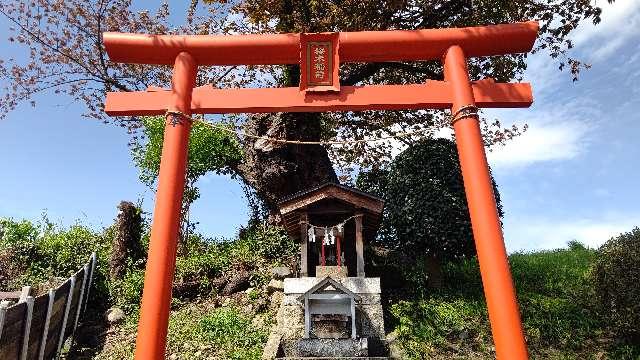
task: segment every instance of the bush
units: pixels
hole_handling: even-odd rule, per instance
[[[112,300],[115,304],[130,314],[136,312],[139,307],[142,295],[144,284],[144,270],[140,269],[131,269],[126,272],[124,278],[113,280],[109,283],[109,287]]]
[[[593,280],[597,299],[603,313],[614,331],[632,343],[639,344],[640,340],[640,228],[636,227],[630,232],[624,233],[606,242],[599,250],[599,255],[593,269]]]
[[[0,220],[0,258],[2,265],[0,272],[0,288],[17,289],[25,285],[30,285],[36,287],[40,284],[45,283],[54,288],[59,280],[63,280],[72,275],[88,262],[92,252],[97,252],[99,266],[98,271],[103,271],[108,258],[109,247],[112,234],[111,229],[106,229],[100,233],[80,224],[76,224],[66,228],[55,226],[44,216],[42,221],[35,224],[26,220],[18,221],[4,218]],[[98,273],[96,277],[96,285],[100,291],[105,291],[104,274]]]
[[[298,246],[292,239],[288,237],[285,231],[281,227],[270,226],[263,223],[254,223],[247,228],[240,231],[239,238],[234,247],[234,253],[236,258],[245,259],[252,261],[256,259],[264,259],[279,263],[283,263],[297,255]]]
[[[371,192],[383,198],[385,202],[385,212],[378,240],[387,247],[400,249],[407,254],[424,254],[443,261],[474,255],[475,251],[470,218],[458,156],[455,142],[447,139],[428,139],[412,145],[396,157],[387,169],[377,169],[360,173],[357,180],[357,188]],[[503,216],[497,186],[494,181],[493,186],[499,215]]]
[[[33,258],[37,252],[37,248],[36,244],[39,232],[37,228],[33,223],[24,220],[19,222],[8,219],[0,219],[0,264],[0,289],[5,290],[11,290],[18,288],[24,284],[16,283],[15,279],[23,275],[27,271],[29,262]]]
[[[212,239],[208,239],[196,233],[189,235],[189,239],[180,244],[181,250],[176,261],[176,270],[174,282],[181,283],[198,282],[202,290],[208,288],[211,279],[215,278],[225,270],[230,267],[232,260],[230,256],[229,247],[224,243],[219,243]]]

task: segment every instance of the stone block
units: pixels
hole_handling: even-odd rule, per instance
[[[304,337],[304,311],[302,307],[298,306],[289,306],[283,304],[280,308],[277,315],[278,332],[279,332],[283,339],[295,339]]]
[[[384,324],[384,320],[382,307],[379,303],[378,305],[361,305],[356,308],[356,326],[358,330],[358,335],[365,337],[373,337],[381,339],[385,339]]]
[[[287,267],[275,267],[271,269],[271,275],[276,279],[283,279],[292,275],[292,274],[291,270]]]
[[[300,278],[284,278],[284,294],[302,294],[307,291],[317,283],[322,280],[318,278],[314,277],[304,277]]]
[[[381,302],[381,296],[378,294],[359,294],[361,300],[357,303],[360,305],[373,305],[380,304]]]
[[[282,280],[271,279],[267,286],[267,290],[270,294],[271,293],[278,291],[283,291],[284,289],[284,284]]]
[[[264,360],[271,360],[275,359],[278,355],[278,351],[280,347],[281,335],[276,333],[272,333],[269,337],[267,342],[263,350],[263,353],[261,359]]]
[[[380,278],[368,278],[351,277],[347,278],[338,280],[346,288],[354,293],[359,294],[380,294],[381,292]]]
[[[297,341],[288,341],[283,343],[284,352],[286,357],[307,357],[330,358],[335,358],[368,357],[368,343],[367,338],[360,338],[358,339],[301,339]]]
[[[282,300],[282,304],[288,306],[299,306],[301,307],[305,305],[299,300],[298,299],[299,294],[286,294]]]
[[[348,278],[335,279],[339,282],[347,289],[357,294],[381,294],[380,278],[369,278],[347,277]],[[302,294],[308,291],[308,290],[319,282],[323,280],[323,278],[317,277],[305,277],[301,278],[288,278],[284,279],[284,290],[285,294]]]
[[[348,277],[348,270],[346,266],[316,266],[316,278],[324,278],[327,276],[329,276],[336,280]]]

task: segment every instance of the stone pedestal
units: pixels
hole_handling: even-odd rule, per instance
[[[281,345],[286,358],[313,358],[332,359],[355,358],[368,358],[368,342],[365,337],[360,339],[305,339],[285,341]]]
[[[316,266],[316,277],[321,279],[327,276],[329,276],[335,279],[348,278],[348,270],[346,266]]]
[[[302,278],[284,278],[284,296],[278,314],[278,324],[272,332],[273,343],[280,341],[278,348],[284,351],[287,357],[316,356],[311,354],[319,349],[335,351],[348,351],[344,349],[360,349],[358,353],[363,355],[336,355],[337,358],[344,357],[351,357],[368,356],[369,344],[381,343],[385,340],[383,313],[380,298],[380,278],[349,277],[334,279],[350,291],[358,295],[360,299],[356,305],[356,339],[304,339],[304,305],[298,298],[324,279],[320,277],[304,277]],[[263,354],[263,359],[274,359],[271,354]],[[319,353],[320,357],[327,358],[331,352]],[[310,355],[291,355],[304,353]]]

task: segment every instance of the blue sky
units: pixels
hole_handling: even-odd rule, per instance
[[[637,139],[640,132],[640,31],[640,1],[619,1],[611,7],[602,1],[604,7],[603,22],[595,27],[587,23],[573,34],[576,49],[571,55],[591,63],[593,69],[583,72],[578,82],[572,83],[569,74],[559,72],[556,64],[543,54],[530,55],[526,80],[533,84],[535,101],[531,109],[493,110],[484,112],[491,117],[498,117],[505,123],[529,123],[528,132],[501,148],[495,148],[488,156],[500,189],[506,214],[504,219],[505,239],[509,251],[563,247],[568,240],[576,239],[594,247],[619,233],[640,225],[640,193],[637,188],[640,171],[637,167],[640,149]],[[0,123],[0,217],[38,219],[44,210],[54,222],[66,225],[78,220],[96,227],[109,225],[113,221],[119,200],[141,201],[146,211],[153,210],[153,193],[139,182],[127,148],[128,136],[123,129],[82,118],[80,105],[50,93],[40,97],[36,109],[25,103]],[[200,182],[202,198],[193,205],[192,218],[200,222],[198,229],[210,236],[232,237],[247,220],[246,202],[239,184],[225,177],[207,175]],[[4,37],[0,37],[0,52],[5,53],[15,51]],[[0,18],[0,29],[7,29],[6,21]]]

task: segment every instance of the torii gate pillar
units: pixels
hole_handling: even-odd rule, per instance
[[[497,359],[528,359],[528,355],[521,323],[520,315],[504,242],[502,230],[499,218],[477,114],[453,120],[455,135],[476,248],[495,346]],[[444,55],[444,69],[445,81],[451,83],[453,100],[452,114],[468,106],[475,107],[475,102],[468,73],[465,54],[460,46],[451,46]]]
[[[184,117],[180,118],[174,115],[168,115],[166,120],[156,199],[144,285],[135,355],[135,359],[163,359],[165,353],[168,323],[172,294],[172,283],[174,276],[178,234],[183,193],[185,182],[189,135],[191,128],[191,120]],[[173,71],[170,110],[182,112],[188,117],[191,113],[191,99],[197,71],[197,62],[188,52],[182,52],[176,57]]]

